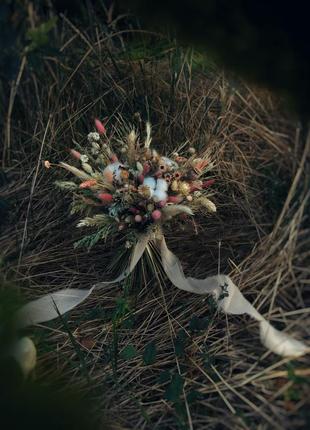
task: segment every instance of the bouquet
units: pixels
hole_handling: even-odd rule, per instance
[[[202,157],[197,157],[194,147],[188,148],[188,156],[174,152],[169,157],[163,156],[151,147],[151,125],[146,122],[146,134],[145,139],[141,141],[137,132],[133,129],[121,139],[108,139],[104,125],[96,119],[97,132],[90,132],[87,137],[88,144],[83,153],[71,148],[71,154],[80,164],[79,168],[63,162],[59,165],[74,175],[76,181],[57,181],[56,185],[65,190],[71,190],[73,194],[72,211],[87,214],[87,216],[79,221],[77,227],[92,227],[96,229],[96,233],[86,237],[76,244],[92,246],[99,240],[106,239],[120,231],[128,237],[127,247],[141,234],[155,229],[168,222],[174,217],[185,218],[192,215],[197,211],[211,213],[216,211],[216,207],[209,197],[209,190],[215,181],[210,176],[212,163],[207,153]]]
[[[163,269],[168,279],[178,288],[189,292],[203,295],[212,294],[217,302],[219,309],[229,314],[247,314],[259,322],[261,342],[270,350],[282,356],[301,356],[308,350],[303,343],[276,329],[249,303],[229,276],[220,274],[202,279],[186,277],[178,257],[168,249],[162,228],[175,217],[185,221],[199,211],[205,214],[216,212],[216,207],[211,198],[210,190],[215,180],[211,177],[212,167],[212,160],[207,152],[197,155],[195,149],[191,147],[184,153],[175,152],[163,155],[152,147],[151,125],[146,122],[146,130],[144,138],[134,129],[130,129],[119,137],[108,137],[105,126],[100,121],[95,120],[96,131],[89,132],[87,147],[79,150],[74,149],[70,151],[78,166],[61,162],[59,166],[73,174],[73,181],[56,181],[59,188],[72,191],[72,213],[83,213],[83,217],[78,223],[78,227],[91,227],[96,231],[82,238],[76,245],[86,245],[90,247],[100,240],[114,237],[117,233],[126,237],[125,246],[132,249],[130,262],[123,272],[114,280],[97,284],[85,290],[66,288],[44,296],[25,305],[18,313],[19,322],[22,327],[54,319],[76,307],[90,295],[94,288],[101,288],[108,284],[119,282],[127,277],[134,269],[150,242],[159,250]],[[45,161],[45,167],[51,167],[51,163]]]

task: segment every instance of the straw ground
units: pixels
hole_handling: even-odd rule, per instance
[[[149,119],[153,125],[154,146],[166,153],[190,144],[200,151],[210,150],[215,164],[214,197],[218,210],[216,215],[194,218],[193,222],[173,226],[166,233],[168,245],[181,259],[186,273],[199,278],[220,271],[231,275],[246,297],[278,327],[285,328],[301,340],[309,336],[309,226],[306,215],[309,208],[309,176],[306,171],[309,141],[304,128],[281,111],[269,94],[232,79],[214,67],[208,58],[192,50],[179,47],[169,38],[129,26],[126,18],[103,24],[93,16],[89,26],[78,26],[62,16],[53,32],[54,54],[43,57],[39,67],[30,65],[26,53],[10,101],[5,124],[4,164],[9,181],[2,194],[12,207],[1,237],[2,268],[5,278],[14,279],[26,301],[63,287],[86,288],[103,279],[111,279],[124,261],[110,267],[117,256],[118,240],[100,244],[90,250],[74,249],[73,243],[84,235],[76,226],[78,215],[71,216],[68,197],[54,187],[54,180],[63,178],[64,172],[54,167],[48,170],[43,167],[44,159],[54,163],[69,158],[67,148],[86,144],[86,133],[92,130],[94,117],[105,119],[108,132],[116,132],[122,120],[142,128],[143,120]],[[306,424],[310,369],[307,356],[293,362],[266,352],[259,342],[257,324],[245,317],[226,316],[217,312],[211,299],[187,294],[176,289],[165,279],[155,258],[156,273],[149,272],[147,254],[137,272],[124,284],[107,287],[95,293],[82,305],[61,320],[35,327],[31,333],[37,345],[39,358],[35,376],[42,381],[49,375],[61,375],[64,385],[77,384],[94,398],[96,414],[107,412],[121,427],[134,429],[255,429],[303,428]]]

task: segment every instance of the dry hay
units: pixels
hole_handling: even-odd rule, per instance
[[[108,117],[107,127],[113,130],[122,118],[139,124],[139,118],[152,120],[156,145],[164,153],[188,141],[199,150],[209,149],[214,157],[216,182],[214,196],[218,209],[217,214],[166,232],[169,247],[181,258],[186,273],[197,277],[216,273],[219,268],[230,275],[248,299],[278,327],[285,327],[298,338],[305,339],[309,331],[309,295],[306,303],[306,291],[309,287],[309,228],[304,221],[308,200],[304,138],[298,124],[281,114],[269,94],[251,88],[240,82],[230,83],[223,73],[203,71],[193,51],[181,49],[160,36],[102,28],[78,29],[65,19],[61,24],[58,36],[61,56],[44,58],[43,71],[30,70],[25,63],[12,114],[8,169],[10,182],[3,195],[13,204],[9,220],[1,238],[1,251],[7,275],[14,278],[27,300],[64,287],[87,288],[97,281],[113,277],[108,268],[117,250],[117,243],[102,243],[89,252],[73,248],[73,244],[83,233],[74,227],[78,218],[69,215],[69,199],[54,187],[53,181],[64,175],[59,169],[45,170],[41,162],[46,159],[54,162],[68,158],[67,148],[73,146],[72,141],[86,143],[85,136],[92,126],[93,116]],[[63,321],[58,321],[33,329],[40,356],[36,376],[43,381],[46,375],[61,374],[65,384],[78,383],[93,394],[98,411],[108,410],[118,423],[126,428],[144,429],[282,428],[300,428],[305,425],[307,384],[305,379],[297,380],[292,374],[309,377],[308,357],[292,362],[267,352],[259,342],[257,324],[247,318],[217,314],[209,300],[177,290],[159,272],[153,277],[141,270],[125,285],[114,285],[97,292]],[[130,50],[133,39],[143,41],[145,37],[150,45],[165,47],[140,59],[134,58]],[[181,374],[185,382],[179,401],[167,401],[167,389],[172,376]],[[152,364],[146,365],[142,358],[145,347],[155,341],[157,354]],[[139,354],[129,359],[123,358],[122,352],[130,344]],[[178,377],[174,376],[170,391],[177,388]],[[69,331],[74,335],[75,343],[70,340]]]

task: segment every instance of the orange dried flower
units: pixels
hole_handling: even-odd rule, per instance
[[[194,167],[197,171],[202,172],[205,167],[209,164],[209,161],[207,160],[199,159],[194,163]]]
[[[82,182],[79,186],[79,188],[83,189],[92,187],[93,186],[97,184],[97,181],[94,179],[90,180],[89,180]]]
[[[123,169],[122,169],[120,173],[121,178],[126,180],[127,179],[129,178],[129,172],[127,170]]]

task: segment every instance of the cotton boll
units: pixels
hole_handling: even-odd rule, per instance
[[[156,190],[164,191],[164,192],[168,190],[168,185],[166,180],[164,179],[158,179],[156,185]]]
[[[153,194],[153,199],[155,202],[159,202],[167,199],[167,193],[164,191],[156,189]]]
[[[154,178],[152,177],[145,177],[143,183],[143,185],[147,186],[151,189],[154,190],[156,186],[156,182]]]

